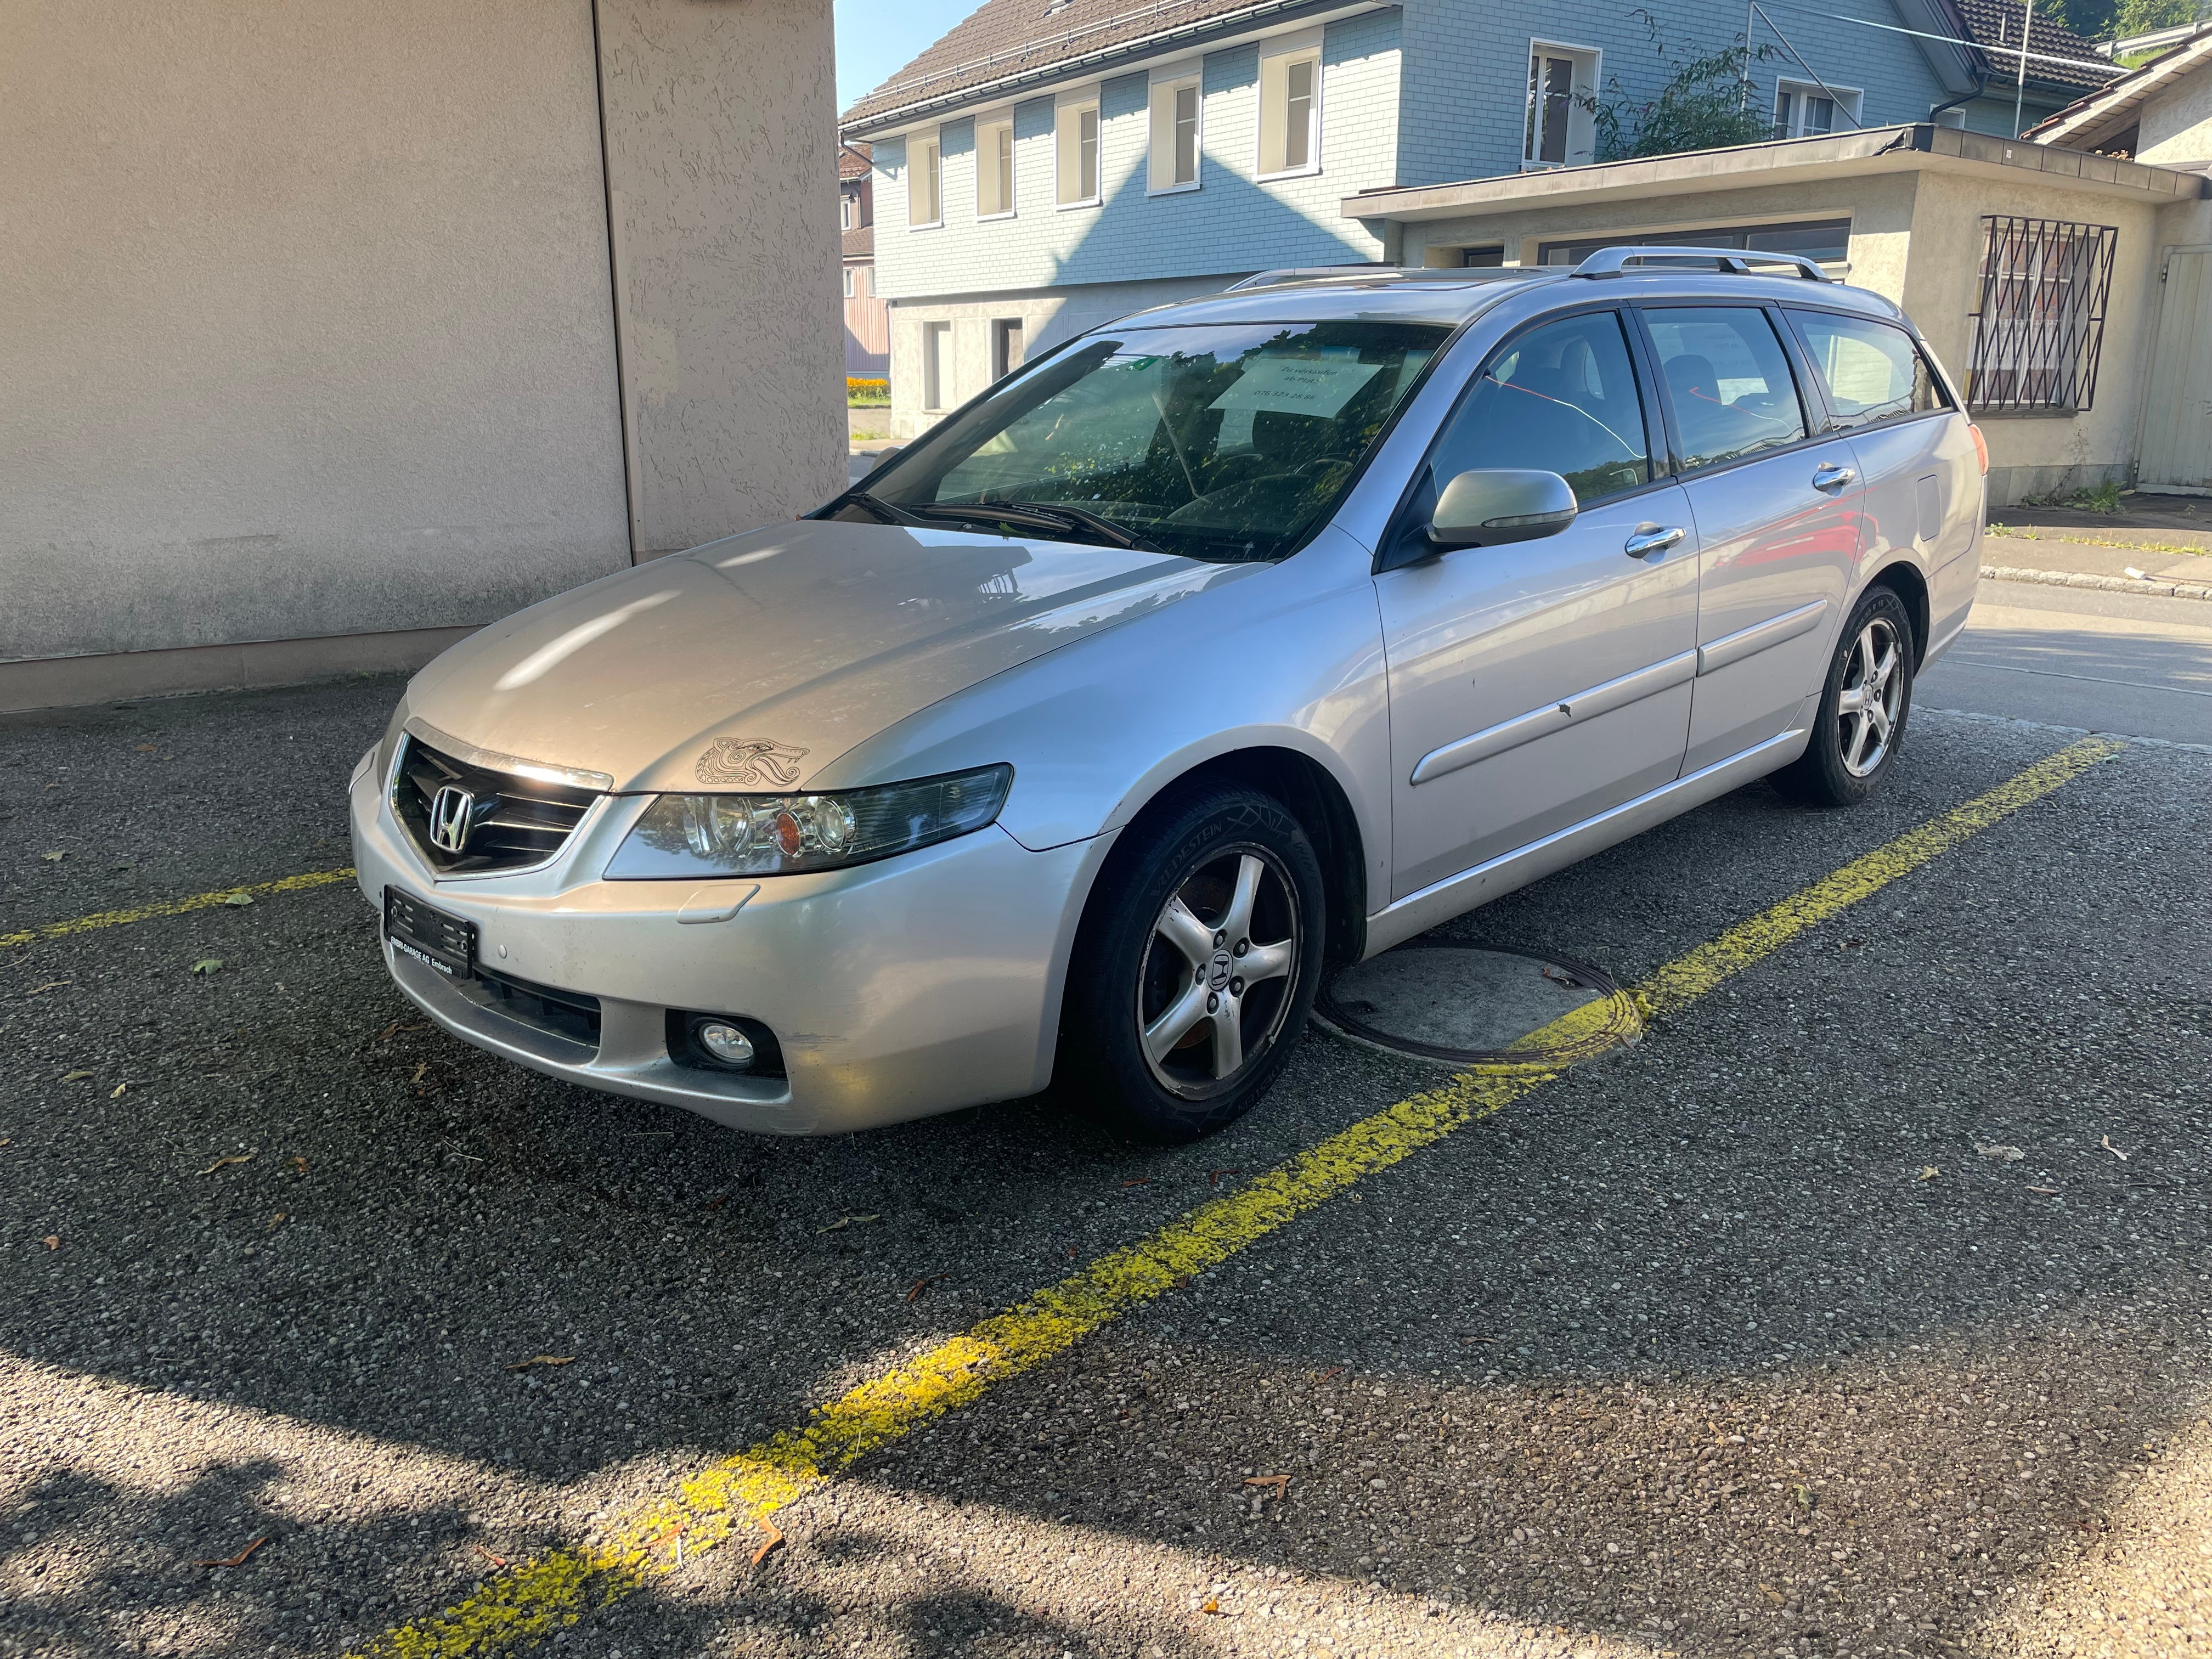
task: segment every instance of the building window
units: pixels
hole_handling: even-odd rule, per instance
[[[2118,233],[2114,227],[1984,215],[1985,237],[1966,400],[1975,409],[1996,412],[2076,413],[2093,407]]]
[[[947,408],[953,389],[952,326],[949,321],[924,322],[921,331],[924,408],[931,411],[941,410]]]
[[[1261,58],[1260,80],[1261,106],[1259,173],[1261,178],[1311,173],[1320,171],[1321,126],[1321,59],[1317,46]]]
[[[941,141],[937,132],[909,140],[908,177],[909,228],[935,227],[942,222]]]
[[[1195,188],[1199,181],[1201,97],[1199,77],[1194,73],[1152,82],[1150,91],[1150,139],[1149,188],[1153,193]]]
[[[1600,54],[1595,50],[1534,42],[1531,46],[1524,124],[1524,168],[1586,165],[1595,161],[1595,116],[1591,105],[1597,82]]]
[[[1015,210],[1013,124],[1010,116],[978,122],[975,138],[976,212],[978,218],[1011,216]]]
[[[855,274],[853,267],[846,267],[843,270],[843,297],[848,300],[856,297]]]
[[[1784,81],[1778,83],[1774,104],[1773,137],[1782,139],[1816,136],[1857,127],[1862,99],[1860,91]]]
[[[1669,232],[1602,235],[1540,244],[1537,258],[1539,264],[1573,266],[1595,252],[1608,247],[1678,246],[1791,253],[1824,264],[1840,264],[1848,258],[1850,220],[1842,219],[1778,224],[1693,228]]]
[[[1055,140],[1057,167],[1057,201],[1061,207],[1094,204],[1100,199],[1099,107],[1095,93],[1085,100],[1062,103],[1055,110]]]
[[[841,228],[849,229],[854,228],[855,202],[850,195],[842,195],[841,198]]]
[[[1024,324],[1020,319],[995,319],[992,325],[992,374],[994,380],[1002,379],[1021,365],[1024,359]]]

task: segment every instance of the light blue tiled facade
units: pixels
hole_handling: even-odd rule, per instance
[[[1020,100],[940,118],[942,221],[928,228],[908,226],[907,134],[859,130],[875,139],[878,291],[891,302],[895,433],[903,438],[926,424],[916,385],[925,322],[942,324],[957,371],[942,393],[946,404],[979,390],[991,378],[990,329],[1018,319],[1030,352],[1088,326],[1265,268],[1395,259],[1399,252],[1340,207],[1360,191],[1514,173],[1522,168],[1531,43],[1598,51],[1601,89],[1616,80],[1632,99],[1654,94],[1668,73],[1633,9],[1609,0],[1407,0],[1261,39],[1219,40],[1172,63],[1202,64],[1200,185],[1172,194],[1149,191],[1149,76],[1162,62],[1024,87]],[[1861,95],[1863,125],[1921,120],[1948,93],[1911,37],[1833,20],[1848,15],[1905,27],[1896,0],[1826,0],[1820,13],[1800,13],[1790,0],[1761,0],[1822,81]],[[1260,58],[1288,41],[1316,39],[1322,56],[1319,167],[1302,177],[1259,177]],[[1054,94],[1089,86],[1098,94],[1101,200],[1066,208],[1056,204]],[[1678,58],[1721,49],[1742,35],[1744,0],[1652,0],[1662,35]],[[1010,114],[1015,135],[1015,206],[1012,215],[978,218],[975,125]],[[1778,79],[1805,82],[1808,74],[1779,49],[1753,66],[1752,100],[1771,110]]]

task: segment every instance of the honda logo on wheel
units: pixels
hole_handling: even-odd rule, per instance
[[[470,790],[455,786],[441,787],[432,800],[428,816],[428,836],[433,846],[456,856],[464,853],[476,822],[477,799]]]

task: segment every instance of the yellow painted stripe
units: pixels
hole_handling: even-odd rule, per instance
[[[352,879],[356,873],[353,867],[297,874],[270,882],[231,888],[75,918],[0,937],[0,949],[13,948],[118,926],[224,906],[240,894],[258,898],[310,890]]]
[[[469,1597],[434,1617],[389,1631],[372,1641],[356,1659],[455,1659],[521,1646],[623,1596],[656,1575],[751,1528],[871,1453],[1065,1352],[1086,1337],[1382,1170],[1525,1097],[1565,1068],[1509,1063],[1471,1071],[1380,1111],[1219,1198],[818,1409],[811,1419],[711,1466],[612,1523],[594,1543],[559,1551],[495,1577]],[[1995,789],[1875,851],[1662,968],[1628,994],[1653,1014],[1674,1014],[1800,935],[2124,749],[2124,744],[2092,738],[2053,756]],[[1576,1010],[1516,1046],[1585,1052],[1596,1031],[1619,1030],[1619,1009],[1603,1000]]]

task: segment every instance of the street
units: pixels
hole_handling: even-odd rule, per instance
[[[348,861],[344,780],[390,713],[396,678],[0,719],[0,1018],[9,1080],[0,1116],[0,1656],[507,1653],[547,1635],[564,1655],[1224,1656],[2170,1655],[2202,1650],[2211,1616],[2212,1010],[2203,966],[2212,950],[2212,604],[1986,581],[1974,625],[1920,689],[1899,767],[1865,808],[1814,813],[1756,784],[1440,930],[1589,962],[1644,997],[1643,1036],[1553,1075],[1462,1078],[1310,1030],[1270,1099],[1218,1138],[1172,1151],[1125,1143],[1042,1097],[840,1139],[769,1140],[550,1082],[442,1036],[391,986]]]

